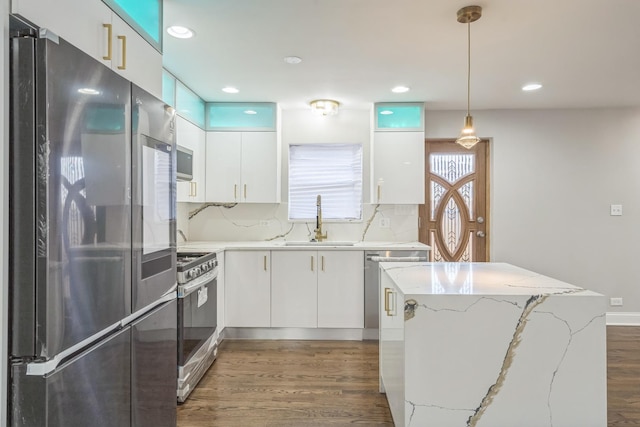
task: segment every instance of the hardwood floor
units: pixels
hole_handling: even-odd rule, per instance
[[[184,405],[178,406],[178,427],[228,426],[259,427],[284,426],[333,426],[358,424],[364,426],[394,426],[385,397],[378,392],[378,356],[377,341],[263,341],[227,340],[222,343],[218,358]],[[640,327],[607,327],[608,362],[608,427],[640,426]]]

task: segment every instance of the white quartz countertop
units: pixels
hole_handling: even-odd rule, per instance
[[[505,263],[440,263],[408,262],[403,264],[393,263],[380,263],[380,268],[384,270],[405,296],[418,295],[580,295],[601,295],[596,293],[544,275]]]
[[[302,245],[287,246],[287,242],[281,241],[229,241],[225,242],[221,241],[188,241],[178,245],[177,250],[179,252],[199,251],[216,252],[226,250],[429,250],[430,246],[417,242],[384,242],[366,241],[356,242],[352,245],[343,245],[343,242],[338,242],[333,246],[331,241],[326,241],[319,244],[310,244],[306,242]]]

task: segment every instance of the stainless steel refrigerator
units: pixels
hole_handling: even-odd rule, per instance
[[[21,37],[11,37],[10,102],[10,333],[9,426],[66,426],[176,426],[176,395],[175,206],[175,156],[173,128],[173,110],[75,47],[51,34],[43,37],[32,31],[22,31]]]

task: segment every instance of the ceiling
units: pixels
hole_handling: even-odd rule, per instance
[[[164,66],[206,101],[234,101],[279,102],[284,109],[307,108],[309,101],[319,98],[337,99],[346,108],[368,108],[372,102],[425,101],[427,110],[466,109],[467,27],[456,20],[457,9],[472,4],[483,6],[483,17],[471,25],[471,109],[578,108],[640,106],[640,0],[485,0],[474,2],[455,0],[164,0],[164,25],[183,25],[195,30],[195,37],[185,41],[164,34]],[[543,84],[543,89],[533,92],[522,92],[521,85],[533,81]],[[295,65],[284,63],[284,56],[300,56],[304,62]],[[408,93],[394,94],[390,89],[398,84],[411,87]],[[236,95],[220,91],[225,86],[233,86],[241,90]]]

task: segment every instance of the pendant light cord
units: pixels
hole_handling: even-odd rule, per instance
[[[467,116],[471,115],[470,114],[470,71],[471,67],[470,63],[471,59],[470,52],[470,44],[471,40],[470,35],[470,22],[468,22],[468,63],[467,84]]]

